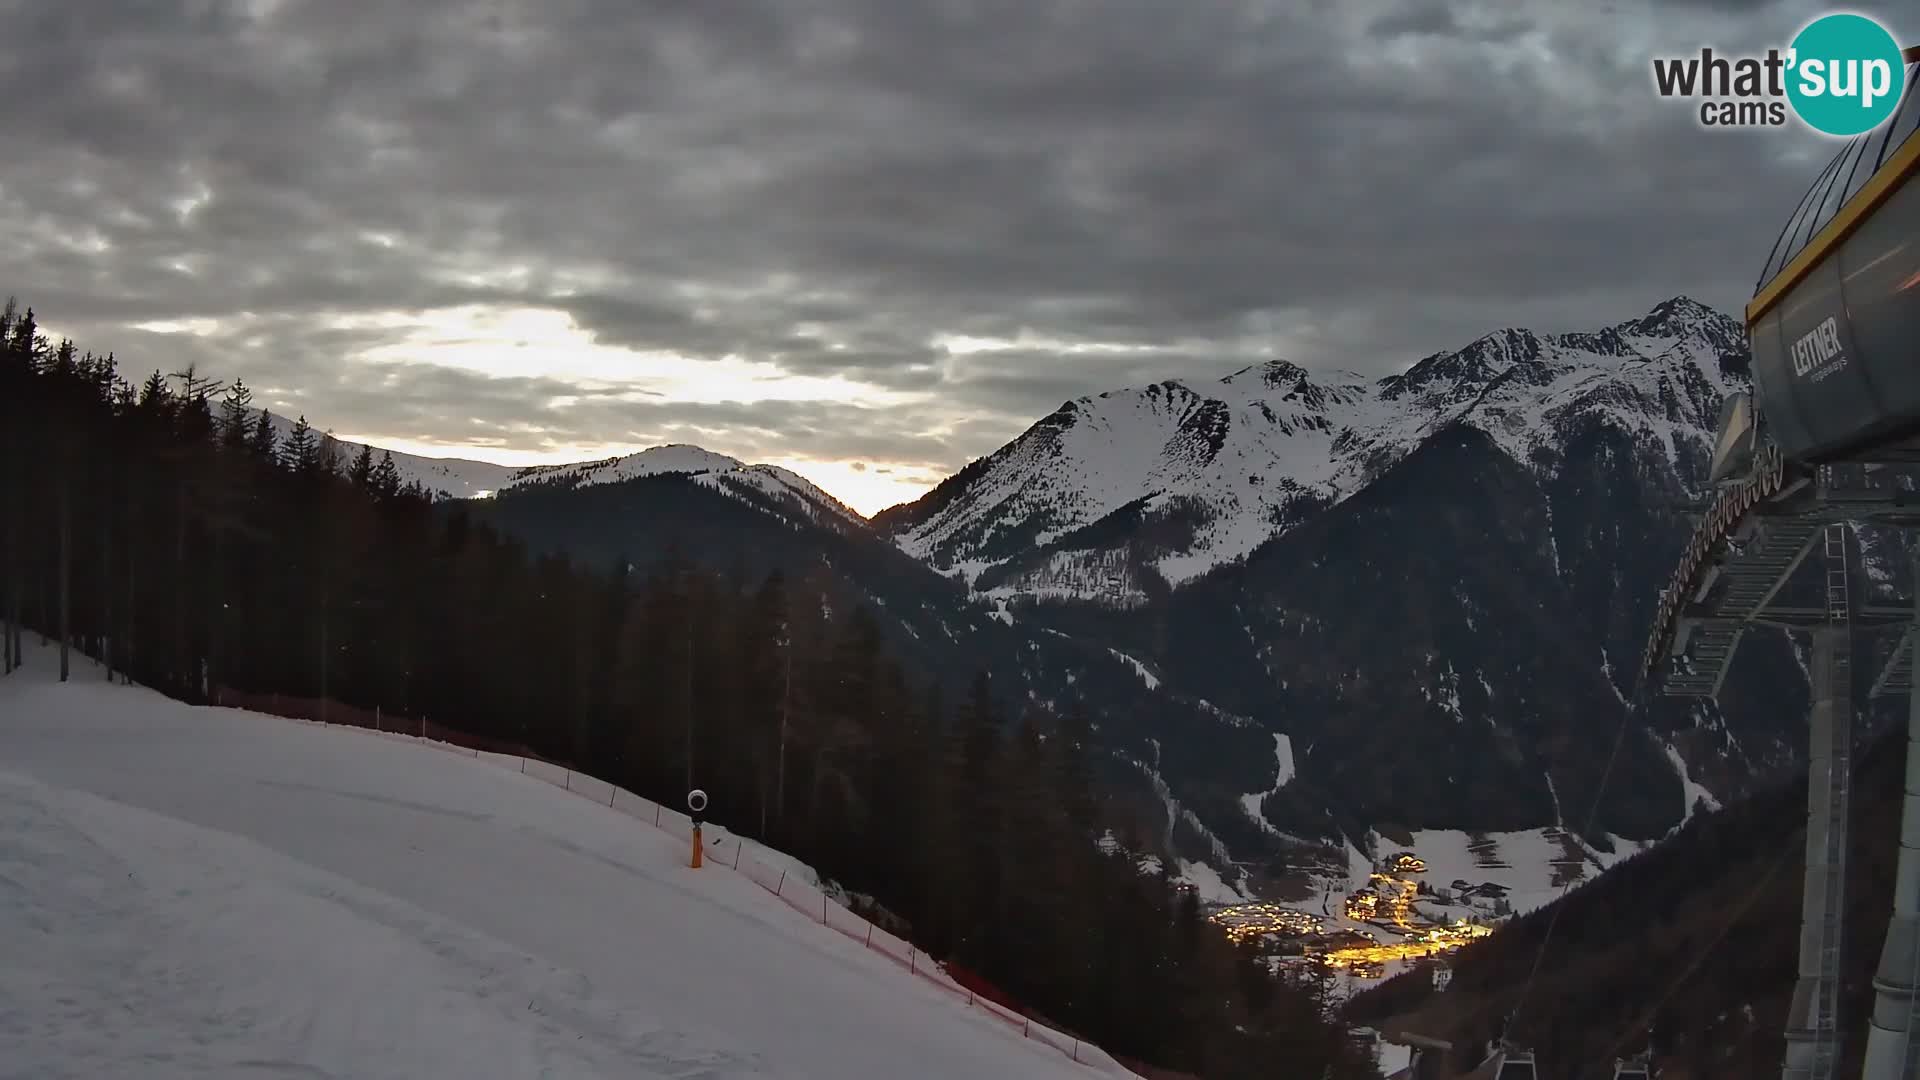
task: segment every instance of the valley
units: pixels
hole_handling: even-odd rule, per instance
[[[1756,632],[1722,706],[1660,703],[1624,746],[1613,782],[1601,791],[1596,770],[1632,690],[1611,658],[1634,654],[1656,581],[1689,528],[1681,509],[1700,494],[1708,431],[1720,395],[1745,383],[1745,345],[1736,322],[1682,296],[1592,332],[1497,331],[1377,381],[1277,362],[1206,380],[1175,380],[1075,399],[916,501],[863,519],[797,475],[683,445],[601,461],[517,470],[395,457],[401,472],[442,495],[440,505],[591,565],[687,557],[713,568],[806,577],[836,604],[868,604],[890,645],[956,693],[964,670],[983,666],[1039,715],[1091,709],[1105,787],[1134,823],[1127,847],[1165,862],[1217,905],[1359,889],[1365,863],[1398,849],[1501,885],[1520,911],[1546,903],[1570,874],[1595,872],[1795,763],[1806,686],[1784,637]],[[1903,557],[1862,536],[1869,572],[1898,588]],[[1570,825],[1598,811],[1591,836]]]

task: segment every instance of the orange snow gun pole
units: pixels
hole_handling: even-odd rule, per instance
[[[702,813],[707,809],[708,799],[706,793],[698,788],[688,793],[687,802],[692,827],[690,868],[701,868],[703,860],[701,820]]]

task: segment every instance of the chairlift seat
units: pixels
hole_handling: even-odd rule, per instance
[[[1534,1056],[1532,1052],[1527,1050],[1508,1050],[1504,1054],[1501,1064],[1495,1075],[1495,1080],[1538,1080]]]
[[[1617,1060],[1614,1075],[1614,1080],[1652,1080],[1653,1076],[1650,1065],[1643,1054],[1630,1060]]]

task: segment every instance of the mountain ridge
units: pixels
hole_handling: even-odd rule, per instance
[[[1530,466],[1553,452],[1560,432],[1588,413],[1611,412],[1614,420],[1662,429],[1676,462],[1688,455],[1674,440],[1699,441],[1724,394],[1744,384],[1744,336],[1736,322],[1683,295],[1601,330],[1551,334],[1506,327],[1456,349],[1431,354],[1397,374],[1370,380],[1347,371],[1313,372],[1285,359],[1256,364],[1211,381],[1176,379],[1069,400],[997,451],[972,462],[919,500],[884,510],[870,519],[908,552],[995,595],[1095,598],[1095,593],[1050,587],[1047,571],[1060,572],[1061,538],[1123,510],[1142,517],[1141,529],[1162,535],[1129,562],[1122,591],[1137,600],[1158,585],[1177,586],[1249,553],[1310,513],[1347,498],[1444,425],[1461,419],[1489,431],[1516,460]],[[1112,563],[1121,552],[1112,545],[1076,549],[1095,563]],[[1030,558],[1035,551],[1057,557],[1046,567]]]
[[[701,483],[740,498],[751,488],[841,528],[866,521],[865,517],[803,476],[779,466],[747,462],[691,444],[670,442],[611,457],[556,464],[513,466],[470,459],[416,455],[341,438],[315,429],[343,463],[365,446],[376,455],[391,455],[402,484],[416,483],[436,499],[473,499],[523,492],[536,487],[583,487],[660,474],[679,474],[705,477]],[[275,433],[283,441],[294,430],[297,420],[271,413]],[[262,410],[251,410],[256,419]]]

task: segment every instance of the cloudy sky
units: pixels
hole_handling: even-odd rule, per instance
[[[1624,319],[1682,291],[1731,312],[1745,300],[1775,231],[1832,147],[1802,129],[1703,133],[1689,106],[1652,97],[1650,56],[1781,44],[1821,6],[1714,0],[400,0],[1,0],[0,287],[38,308],[43,324],[140,372],[184,366],[248,381],[266,405],[391,448],[519,463],[593,457],[671,440],[792,466],[868,512],[912,495],[1071,397],[1169,377],[1212,378],[1264,356],[1383,374],[1504,325],[1576,330]]]

